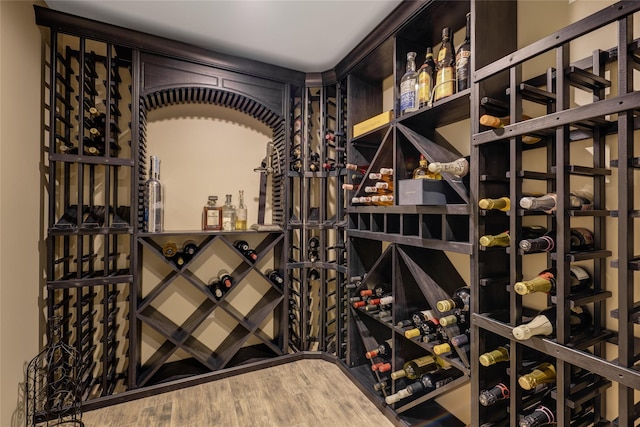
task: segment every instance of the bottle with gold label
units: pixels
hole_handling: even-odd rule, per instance
[[[507,196],[495,199],[489,198],[479,199],[478,205],[481,209],[486,210],[498,210],[506,212],[510,211],[510,200]]]
[[[451,29],[446,26],[442,31],[442,43],[437,57],[436,66],[436,71],[434,100],[436,101],[452,95],[456,92],[455,59],[455,51],[452,38]]]
[[[439,172],[434,172],[430,171],[429,166],[430,166],[424,155],[420,154],[419,166],[414,170],[412,175],[413,179],[425,179],[440,180],[443,178]]]
[[[428,105],[431,99],[434,84],[435,62],[433,56],[433,51],[431,47],[427,47],[425,60],[418,72],[418,97],[419,107],[421,108]]]

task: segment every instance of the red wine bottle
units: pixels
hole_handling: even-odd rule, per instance
[[[392,341],[393,340],[389,339],[381,344],[375,349],[369,351],[364,355],[368,359],[372,359],[376,357],[383,356],[387,356],[391,355],[392,347]]]

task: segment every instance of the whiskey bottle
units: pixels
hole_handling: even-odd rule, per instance
[[[221,207],[216,206],[218,196],[209,196],[207,205],[203,208],[202,224],[203,230],[222,230],[222,225],[221,218],[222,220]]]
[[[470,62],[471,48],[471,14],[467,12],[466,19],[466,34],[463,42],[458,49],[456,56],[456,68],[457,92],[470,88],[470,79],[471,75],[470,70],[471,60]]]
[[[448,163],[434,162],[430,163],[428,167],[429,171],[433,173],[439,173],[443,172],[451,174],[458,178],[463,178],[468,174],[469,170],[469,164],[467,158],[460,158],[456,160]]]
[[[436,64],[435,92],[434,99],[436,101],[452,95],[456,92],[455,61],[455,52],[450,27],[445,27],[442,31],[442,41],[440,49],[438,53]]]
[[[556,328],[557,310],[555,306],[551,306],[538,313],[532,320],[525,324],[513,328],[512,333],[516,340],[525,340],[535,335],[550,336],[555,334]],[[590,313],[581,307],[575,307],[570,309],[570,333],[575,334],[588,329],[592,324],[592,318]]]
[[[524,209],[534,211],[542,211],[547,213],[551,213],[557,210],[557,193],[549,193],[539,197],[523,197],[520,201],[520,206]],[[593,206],[593,196],[591,193],[584,191],[574,191],[570,193],[570,203],[567,209],[576,210],[591,210]]]
[[[479,200],[478,204],[481,209],[488,210],[498,210],[506,212],[510,211],[510,199],[507,197],[502,197],[497,199],[485,198]]]
[[[425,157],[421,153],[419,161],[419,166],[413,171],[412,176],[413,179],[427,179],[440,180],[443,178],[439,172],[434,172],[430,171],[428,162]]]
[[[502,128],[505,126],[510,124],[510,116],[498,117],[490,115],[482,115],[479,120],[480,124],[486,126],[494,128]],[[534,144],[540,141],[542,139],[534,136],[522,135],[522,142],[526,144]],[[527,120],[532,117],[522,115],[522,120]]]
[[[149,179],[145,182],[144,193],[144,218],[143,222],[145,232],[163,232],[164,205],[163,187],[159,179],[160,175],[160,161],[157,156],[150,156],[150,166]]]
[[[432,47],[427,47],[425,60],[418,72],[418,104],[419,108],[427,106],[431,100],[432,93],[434,84],[435,64]]]
[[[390,395],[385,398],[385,402],[390,405],[412,395],[420,393],[425,394],[437,389],[455,380],[463,375],[461,371],[451,368],[446,369],[441,369],[421,376],[418,381],[411,384],[405,388],[400,390],[394,394]]]
[[[536,278],[526,281],[517,282],[514,286],[514,291],[521,295],[525,295],[536,292],[542,292],[553,295],[556,295],[556,268],[550,268],[541,272]],[[592,283],[590,275],[581,267],[573,264],[570,268],[570,275],[571,281],[569,284],[572,292],[590,287]]]
[[[417,86],[418,88],[418,78],[415,61],[416,53],[414,52],[408,52],[407,54],[406,73],[401,77],[400,86],[400,111],[401,115],[412,112],[417,111],[418,107]]]
[[[504,382],[499,382],[491,388],[481,391],[479,397],[479,401],[482,406],[486,407],[491,406],[501,401],[508,400],[510,397],[510,393],[508,383],[507,385],[505,380]]]
[[[393,340],[389,339],[381,344],[375,349],[369,351],[364,355],[368,359],[372,359],[376,357],[383,356],[387,356],[391,355],[392,347],[392,341]]]
[[[405,377],[409,379],[416,379],[424,374],[435,371],[441,367],[442,363],[439,359],[433,356],[428,355],[405,362],[402,369],[391,373],[391,378],[395,380]]]
[[[239,194],[239,204],[236,210],[236,214],[235,229],[238,230],[247,230],[247,208],[244,202],[244,191],[240,189]]]
[[[519,377],[518,379],[518,383],[523,390],[532,390],[541,384],[552,383],[556,381],[556,371],[554,365],[548,362],[543,362],[535,367],[532,371]]]
[[[232,194],[227,194],[225,203],[222,207],[222,230],[227,231],[231,231],[235,230],[236,218],[236,214],[235,207],[232,203]]]

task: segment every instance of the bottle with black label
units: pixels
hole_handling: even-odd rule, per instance
[[[470,70],[471,62],[471,13],[467,13],[466,18],[466,34],[463,43],[460,45],[456,54],[456,68],[457,90],[458,92],[470,88],[471,76]]]

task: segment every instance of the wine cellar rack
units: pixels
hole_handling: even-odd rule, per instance
[[[511,201],[509,212],[479,211],[473,240],[509,229],[512,238],[507,248],[483,248],[476,246],[472,285],[473,303],[473,322],[472,371],[477,379],[471,383],[473,396],[501,381],[508,385],[511,396],[507,403],[484,408],[473,399],[473,414],[480,424],[498,419],[505,425],[517,425],[520,415],[532,411],[536,400],[518,386],[518,373],[523,373],[531,349],[537,350],[539,359],[546,357],[555,365],[556,380],[546,388],[538,387],[537,393],[550,392],[556,405],[551,405],[559,425],[607,425],[605,390],[618,382],[619,418],[613,421],[617,425],[633,425],[637,416],[633,404],[633,391],[638,385],[638,374],[632,373],[635,354],[630,315],[633,310],[633,281],[629,272],[633,255],[633,196],[633,115],[640,99],[633,90],[632,77],[635,53],[632,35],[633,14],[639,10],[637,3],[619,2],[490,64],[477,66],[474,86],[475,102],[472,112],[472,163],[479,167],[473,185],[479,199],[508,196]],[[522,324],[532,313],[528,309],[532,296],[516,294],[513,284],[524,279],[523,269],[538,260],[543,268],[556,267],[556,295],[546,297],[546,304],[558,312],[553,335],[517,341],[512,333],[513,327]],[[591,56],[575,62],[570,62],[572,42],[610,24],[620,34],[615,49],[595,49]],[[518,247],[522,227],[534,222],[556,232],[555,250],[542,255],[524,253]],[[618,211],[607,210],[606,180],[613,174],[606,161],[606,136],[617,134],[618,160],[610,166],[618,166]],[[521,209],[517,202],[536,184],[540,191],[557,193],[557,210],[549,214]],[[571,248],[570,227],[588,227],[594,234],[593,250],[576,251]],[[504,344],[509,344],[510,361],[487,368],[479,365],[478,355]],[[584,266],[592,275],[593,289],[580,292],[571,290],[570,267],[575,264]],[[586,332],[571,334],[570,309],[584,306],[592,314],[593,322]],[[570,192],[579,189],[581,184],[593,189],[593,202],[591,210],[571,210]],[[546,73],[525,80],[522,73],[528,62],[540,57],[546,52],[553,52]],[[611,261],[613,251],[607,248],[607,218],[614,213],[618,220],[618,252],[621,261]],[[617,332],[606,328],[606,304],[616,286],[618,297],[619,328]],[[511,124],[499,130],[488,130],[478,124],[482,114],[509,115]],[[501,307],[509,307],[509,321],[491,319],[489,314]],[[618,267],[618,283],[607,282],[606,266],[610,262]],[[608,66],[617,77],[618,88],[607,94],[612,82],[604,76]],[[576,106],[575,95],[578,90],[588,94],[589,102]],[[618,345],[618,360],[606,354],[607,343]],[[484,86],[487,82],[502,83],[503,91],[489,91]],[[588,162],[580,158],[580,151],[587,146],[591,157]],[[526,111],[540,111],[540,116],[530,119],[523,116]],[[531,145],[522,141],[524,136],[533,136],[539,141]],[[590,372],[582,377],[574,372],[580,369]],[[593,410],[578,411],[593,404]]]
[[[632,30],[640,4],[623,0],[521,48],[517,45],[518,1],[403,2],[332,70],[309,74],[215,53],[184,44],[36,7],[36,23],[50,28],[52,50],[47,60],[48,181],[47,258],[47,317],[62,317],[62,339],[81,353],[83,401],[100,400],[94,407],[115,402],[112,395],[137,397],[156,387],[167,390],[303,357],[321,357],[337,364],[396,425],[465,425],[440,400],[470,388],[472,425],[514,426],[543,399],[566,403],[553,407],[559,425],[633,426],[639,413],[633,392],[640,388],[634,331],[638,318],[633,272],[639,268],[635,244],[635,172],[640,162],[633,149],[640,99],[632,81],[640,60],[640,46]],[[189,230],[143,233],[142,192],[148,171],[147,113],[157,108],[184,103],[210,104],[238,110],[268,125],[272,131],[275,171],[271,176],[273,219],[284,231],[209,232]],[[442,28],[451,27],[456,44],[469,12],[471,17],[471,86],[410,113],[400,115],[399,88],[409,50],[417,52],[416,64],[423,64],[426,46],[438,48]],[[441,339],[451,344],[449,352],[436,352],[435,344],[407,337],[398,323],[425,309],[442,319],[436,304],[467,285],[471,289],[468,342],[454,345],[452,339],[466,333],[457,325],[443,327]],[[414,359],[430,355],[455,373],[451,383],[388,405],[384,399],[413,383],[405,377],[391,381],[371,367],[386,361],[395,372]],[[445,172],[432,189],[447,199],[435,205],[404,204],[399,187],[417,166],[421,154],[431,163],[467,159],[470,173],[461,179]],[[555,335],[518,341],[511,332],[543,307],[556,307]],[[199,272],[204,263],[224,253],[237,289],[218,299],[208,289],[209,276]],[[527,255],[518,247],[525,225],[556,230],[554,252]],[[180,284],[197,298],[196,307],[182,319],[170,318],[160,309],[164,293]],[[393,202],[382,205],[360,203],[365,187],[376,183],[368,174],[392,167]],[[551,267],[555,268],[556,295],[519,296],[513,285]],[[556,380],[527,393],[519,387],[518,376],[532,368],[532,360],[552,363]],[[391,306],[374,312],[351,304],[361,291],[383,286],[394,297]],[[557,210],[550,214],[522,209],[518,201],[528,193],[557,193]],[[577,43],[605,28],[616,33],[616,46],[596,46],[588,56],[576,60]],[[181,266],[162,255],[163,244],[195,240],[196,255]],[[206,345],[199,338],[215,316],[225,317],[236,326]],[[594,319],[587,335],[571,335],[570,312],[584,306]],[[510,391],[510,397],[490,408],[480,405],[478,395],[501,381]],[[594,233],[593,251],[571,251],[572,227],[586,227]],[[584,266],[594,281],[589,292],[571,292],[571,265]],[[571,210],[570,192],[587,185],[593,192],[592,210]],[[254,285],[262,290],[252,309],[241,313],[232,301]],[[478,356],[501,346],[508,348],[510,361],[484,367]],[[354,126],[391,110],[392,118],[367,132],[354,134]],[[509,230],[508,247],[482,247],[479,238]],[[510,207],[504,211],[480,209],[479,199],[509,197]],[[261,257],[255,264],[245,259],[232,242],[247,239]],[[483,115],[509,118],[502,128],[490,128],[479,124]],[[144,335],[157,337],[151,356],[143,361],[141,343]],[[391,354],[369,360],[364,354],[390,342]],[[276,285],[266,277],[271,268],[283,272],[284,284]],[[96,135],[94,106],[103,114],[103,132]],[[155,281],[145,278],[149,268],[159,271]],[[179,353],[189,356],[182,364],[170,361]],[[617,389],[617,402],[612,406],[611,392]],[[273,335],[262,329],[273,322]],[[573,418],[579,406],[588,409]]]

